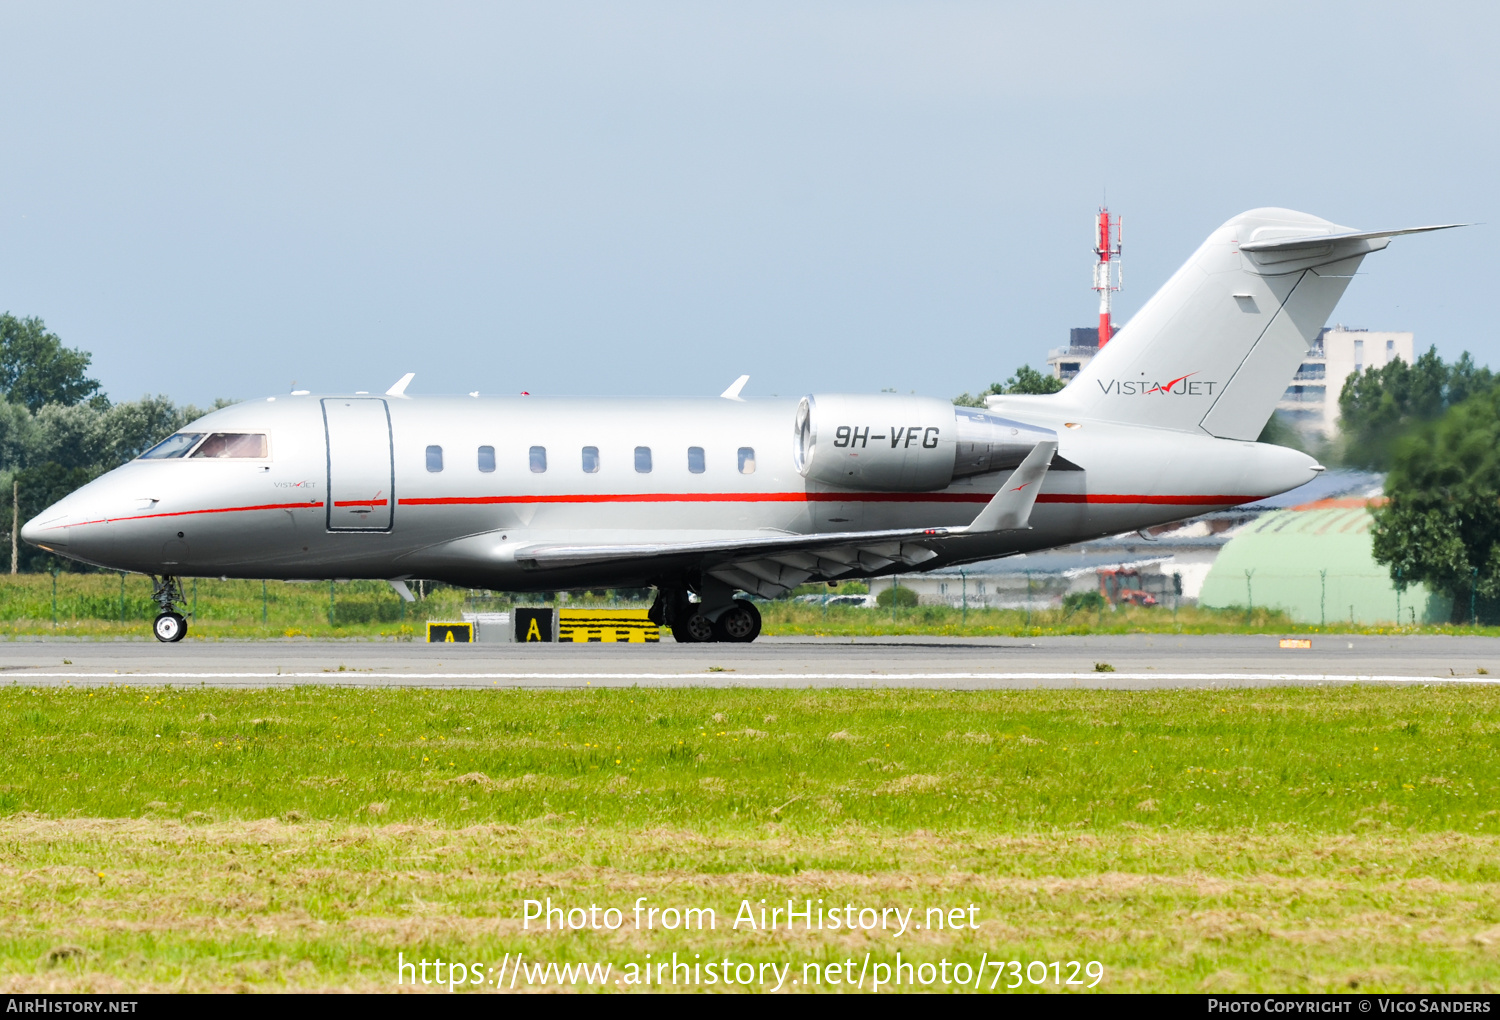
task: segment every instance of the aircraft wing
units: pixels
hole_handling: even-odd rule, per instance
[[[953,533],[954,529],[931,529],[836,533],[805,535],[784,534],[708,541],[597,545],[539,545],[517,550],[516,559],[525,567],[540,569],[624,562],[645,563],[666,569],[692,565],[730,585],[771,598],[813,578],[833,578],[858,570],[874,572],[896,563],[915,565],[937,557],[931,543]]]
[[[807,535],[785,533],[698,541],[595,545],[540,544],[516,550],[515,559],[525,567],[544,569],[629,561],[670,568],[691,565],[732,586],[766,597],[774,597],[812,579],[831,579],[856,571],[873,573],[895,564],[914,566],[938,557],[936,547],[947,539],[965,535],[1027,529],[1035,498],[1058,445],[1054,440],[1038,444],[968,527],[828,533]]]

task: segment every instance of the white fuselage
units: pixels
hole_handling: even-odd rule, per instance
[[[627,555],[581,565],[539,567],[515,551],[540,545],[583,542],[599,546],[922,528],[958,528],[970,523],[1010,475],[1008,469],[970,475],[931,492],[872,491],[811,481],[799,472],[794,455],[796,399],[617,399],[514,397],[395,397],[293,395],[249,401],[211,413],[183,430],[196,433],[263,433],[269,438],[266,457],[136,460],[108,473],[37,516],[22,532],[27,542],[105,567],[160,575],[262,578],[427,578],[502,591],[660,584],[659,565]],[[1284,491],[1308,481],[1318,469],[1310,457],[1284,448],[1149,427],[1052,417],[1044,400],[1000,408],[1011,418],[1057,434],[1057,459],[1046,476],[1026,530],[959,535],[931,544],[937,555],[919,568],[985,559],[1165,523]],[[324,404],[379,400],[388,410],[388,439],[362,426],[354,443],[331,437]],[[918,569],[900,562],[846,577]],[[533,470],[533,447],[545,448],[545,471]],[[585,471],[584,447],[597,448],[596,470]],[[429,447],[441,447],[441,470],[431,470]],[[649,449],[649,470],[638,470],[637,448]],[[753,470],[741,471],[742,450],[752,450]],[[481,458],[480,447],[493,447],[493,471]],[[359,413],[381,413],[367,402]]]

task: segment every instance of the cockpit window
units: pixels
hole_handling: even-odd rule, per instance
[[[262,459],[268,457],[267,437],[263,434],[223,433],[216,433],[211,435],[190,455],[193,459],[208,458]]]
[[[203,433],[178,433],[168,437],[142,454],[140,459],[166,459],[183,457],[202,437]]]

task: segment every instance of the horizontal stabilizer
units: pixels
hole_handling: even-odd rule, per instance
[[[996,494],[975,519],[965,530],[970,533],[1028,529],[1030,516],[1043,480],[1058,446],[1057,441],[1049,440],[1038,443],[1004,483]]]
[[[1397,236],[1462,227],[1471,224],[1453,223],[1383,231],[1351,232],[1297,236],[1245,242],[1239,245],[1239,250],[1245,252],[1274,251],[1287,251],[1317,247],[1338,242],[1385,239]]]

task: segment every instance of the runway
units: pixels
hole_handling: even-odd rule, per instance
[[[209,642],[99,641],[20,639],[0,644],[0,681],[16,685],[147,685],[257,687],[315,684],[377,687],[496,688],[676,687],[693,686],[985,689],[1147,689],[1435,683],[1488,686],[1500,681],[1500,638],[1334,635],[1313,637],[1311,648],[1281,648],[1276,636],[1131,635],[1045,638],[764,638],[751,645],[508,644],[438,645],[404,642],[274,640]]]

